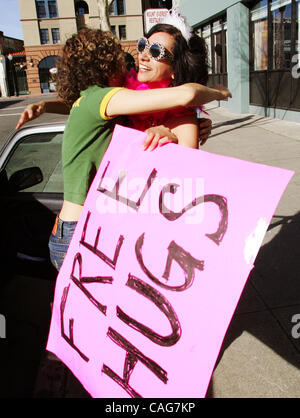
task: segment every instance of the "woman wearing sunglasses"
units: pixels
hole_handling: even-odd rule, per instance
[[[174,12],[169,14],[170,21],[178,27],[168,24],[160,24],[153,26],[146,36],[139,39],[137,45],[139,66],[138,75],[132,69],[127,78],[126,87],[137,90],[172,87],[195,81],[206,86],[208,78],[207,52],[204,40],[193,33],[191,29],[180,16]],[[207,119],[202,119],[200,126],[194,110],[179,109],[146,116],[136,115],[130,118],[132,126],[141,130],[154,126],[164,125],[171,129],[177,136],[179,144],[191,147],[198,148],[198,138],[202,146],[207,141],[211,128],[211,121]],[[199,128],[205,131],[199,132]]]
[[[51,261],[59,271],[81,212],[88,190],[110,141],[113,130],[116,123],[122,123],[119,116],[164,111],[182,106],[199,106],[213,100],[220,100],[230,96],[228,90],[221,90],[213,89],[194,83],[187,84],[170,88],[161,88],[144,91],[136,91],[120,87],[124,84],[125,68],[124,54],[118,40],[109,32],[103,32],[99,30],[83,29],[66,41],[58,66],[57,79],[57,91],[66,108],[72,106],[63,137],[62,161],[64,185],[64,200],[62,208],[54,226],[49,243]]]

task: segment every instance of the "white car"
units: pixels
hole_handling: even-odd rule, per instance
[[[8,140],[0,152],[0,187],[2,219],[6,219],[4,229],[8,228],[9,240],[13,241],[15,261],[16,265],[20,264],[22,271],[29,264],[35,263],[34,270],[46,277],[53,273],[49,267],[48,246],[48,240],[55,217],[61,207],[63,196],[63,184],[61,166],[61,153],[62,137],[64,129],[64,123],[53,123],[55,124],[39,125],[26,127],[15,132]],[[5,252],[10,251],[10,245],[5,245]],[[12,253],[7,255],[11,257]]]
[[[78,389],[72,394],[68,388],[66,377],[71,381],[70,374],[62,363],[55,361],[45,362],[45,348],[51,316],[51,306],[57,273],[49,260],[48,241],[55,218],[61,207],[63,198],[63,186],[61,166],[61,149],[64,123],[52,123],[44,125],[28,126],[14,132],[0,151],[0,199],[1,203],[0,266],[0,318],[4,335],[0,335],[0,397],[10,397],[14,398],[25,397],[44,397],[48,398],[78,395]]]

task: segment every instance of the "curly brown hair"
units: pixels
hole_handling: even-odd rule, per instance
[[[80,92],[91,86],[96,85],[102,87],[108,86],[109,79],[117,78],[118,74],[121,75],[124,68],[124,54],[120,42],[112,33],[88,28],[84,28],[67,40],[63,49],[62,54],[58,61],[57,66],[56,89],[59,97],[63,99],[66,104],[71,107],[74,102],[79,98]]]

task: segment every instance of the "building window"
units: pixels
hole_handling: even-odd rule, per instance
[[[53,44],[56,44],[60,42],[60,33],[58,28],[52,28],[51,30],[52,36],[52,40]]]
[[[40,18],[54,18],[58,17],[57,5],[57,1],[55,0],[36,0],[36,5],[37,17]]]
[[[36,3],[37,17],[40,18],[46,18],[47,16],[45,1],[39,1],[37,0]]]
[[[126,14],[125,7],[125,0],[114,0],[112,4],[110,5],[109,10],[109,15],[113,15],[115,16],[122,15]]]
[[[208,60],[209,74],[213,73],[212,72],[212,67],[211,50],[212,46],[211,45],[211,27],[210,25],[206,25],[198,32],[200,32],[199,35],[202,36],[206,43],[206,45],[208,53]]]
[[[251,22],[251,40],[252,44],[251,48],[252,60],[251,64],[254,71],[279,70],[290,69],[293,57],[293,55],[299,51],[299,0],[262,0],[257,2],[250,12]]]
[[[48,1],[48,7],[49,13],[49,17],[52,18],[58,17],[57,8],[57,6],[56,1]]]
[[[119,38],[120,40],[124,39],[125,41],[126,37],[126,25],[119,25]]]
[[[41,44],[49,44],[49,33],[48,29],[40,29],[40,32]]]
[[[268,5],[267,0],[259,1],[251,11],[251,21],[253,37],[252,41],[253,45],[254,70],[257,71],[262,70],[266,70],[268,66],[268,18],[267,20],[268,12]]]
[[[124,15],[125,13],[125,0],[118,0],[116,1],[117,5],[117,9],[118,15]]]
[[[213,37],[213,43],[214,47],[213,54],[213,72],[216,74],[222,74],[227,72],[227,61],[226,57],[227,53],[226,49],[227,47],[227,24],[222,21],[223,20],[219,20],[214,22],[212,27]]]
[[[111,25],[111,31],[116,37],[116,26],[115,25]]]
[[[250,11],[250,104],[273,108],[278,108],[296,110],[300,109],[299,91],[300,83],[300,79],[294,76],[293,67],[299,48],[299,0],[263,0],[256,1],[254,6]]]
[[[75,11],[77,16],[80,15],[89,14],[89,9],[88,4],[84,1],[79,1],[75,3]]]
[[[227,25],[225,18],[213,22],[204,26],[198,31],[198,35],[202,37],[205,40],[207,48],[208,58],[209,74],[223,74],[227,73]]]
[[[289,68],[291,63],[291,29],[292,7],[292,0],[286,1],[272,0],[271,7],[272,16],[273,46],[273,56],[272,69],[278,69]]]

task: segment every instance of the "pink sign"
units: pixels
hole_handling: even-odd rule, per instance
[[[47,349],[57,355],[71,370],[93,397],[118,398],[122,397],[175,398],[204,397],[225,334],[268,226],[282,194],[293,174],[289,171],[170,144],[150,152],[141,149],[146,134],[117,125],[111,142],[88,194],[82,214],[65,260],[57,279],[52,319]]]

